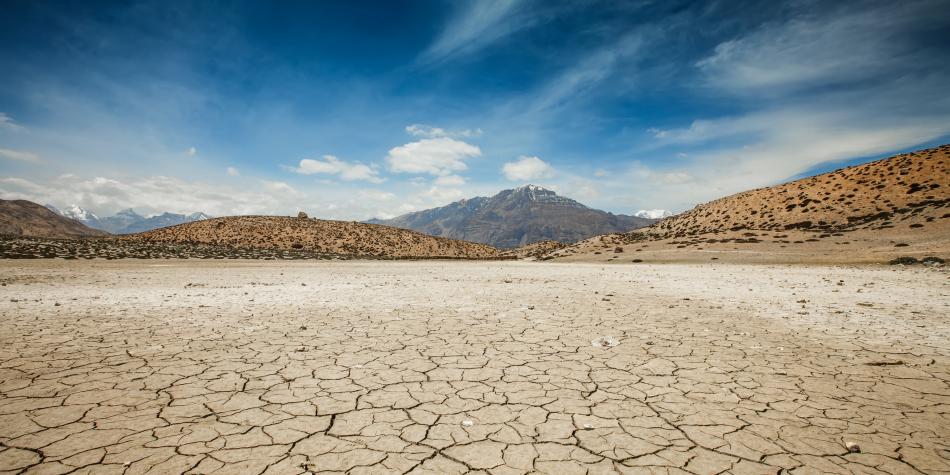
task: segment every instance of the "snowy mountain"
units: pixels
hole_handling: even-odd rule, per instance
[[[120,211],[112,216],[101,218],[95,214],[74,204],[61,210],[51,205],[46,205],[47,208],[61,215],[78,221],[92,228],[101,230],[116,234],[127,234],[148,231],[154,229],[206,219],[211,217],[201,212],[186,215],[167,212],[146,217],[137,213],[131,208]]]
[[[634,212],[634,216],[651,219],[660,219],[674,215],[670,211],[658,209],[654,209],[652,210],[640,210],[635,213]]]
[[[100,229],[98,225],[100,220],[97,215],[75,204],[73,204],[61,210],[47,203],[45,207],[58,214],[67,218],[73,219],[95,229]]]
[[[602,234],[627,231],[652,224],[655,220],[632,216],[618,215],[590,208],[572,199],[558,195],[554,191],[535,185],[526,185],[514,189],[504,190],[491,197],[477,197],[458,201],[445,206],[407,214],[388,220],[370,220],[369,223],[380,224],[409,229],[433,235],[489,244],[501,248],[512,248],[544,240],[552,240],[569,243]]]

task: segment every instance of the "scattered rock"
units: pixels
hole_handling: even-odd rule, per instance
[[[308,219],[308,216],[306,212],[300,211],[299,213],[298,211],[297,218],[300,219]]]
[[[849,453],[859,453],[862,451],[861,450],[858,444],[854,442],[850,441],[849,441],[844,444]]]
[[[601,336],[591,341],[592,346],[604,348],[617,346],[619,343],[616,339],[611,336]]]
[[[474,424],[474,422],[470,420],[463,420],[460,424],[464,427],[472,427]]]
[[[866,365],[871,366],[883,366],[900,365],[904,364],[902,360],[874,360],[863,363]]]
[[[889,262],[889,264],[894,265],[913,265],[919,263],[918,259],[913,257],[906,256],[902,256],[894,259]]]

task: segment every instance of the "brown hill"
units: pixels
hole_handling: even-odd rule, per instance
[[[90,228],[79,222],[60,215],[38,204],[25,200],[0,200],[0,235],[52,238],[69,238],[107,236],[108,233]]]
[[[634,251],[638,260],[693,260],[718,258],[780,262],[880,262],[899,256],[947,255],[950,250],[950,144],[900,155],[772,187],[747,191],[710,202],[646,228],[631,232],[596,237],[548,255],[559,258],[602,260],[628,260],[624,252]]]
[[[385,226],[365,223],[271,216],[236,216],[210,219],[168,227],[136,234],[121,236],[116,239],[147,242],[189,243],[248,248],[257,248],[310,251],[323,253],[402,258],[494,258],[499,256],[498,250],[487,245],[430,236],[418,232]]]

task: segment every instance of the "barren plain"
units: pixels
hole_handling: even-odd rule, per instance
[[[947,473],[950,469],[950,290],[946,268],[805,266],[560,264],[516,262],[421,262],[99,261],[2,261],[0,316],[0,473],[722,473]]]

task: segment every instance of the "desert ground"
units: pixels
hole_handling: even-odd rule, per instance
[[[600,264],[508,262],[326,262],[138,260],[68,261],[47,259],[0,261],[0,472],[5,473],[653,473],[949,473],[950,469],[950,288],[947,267],[700,264]]]

